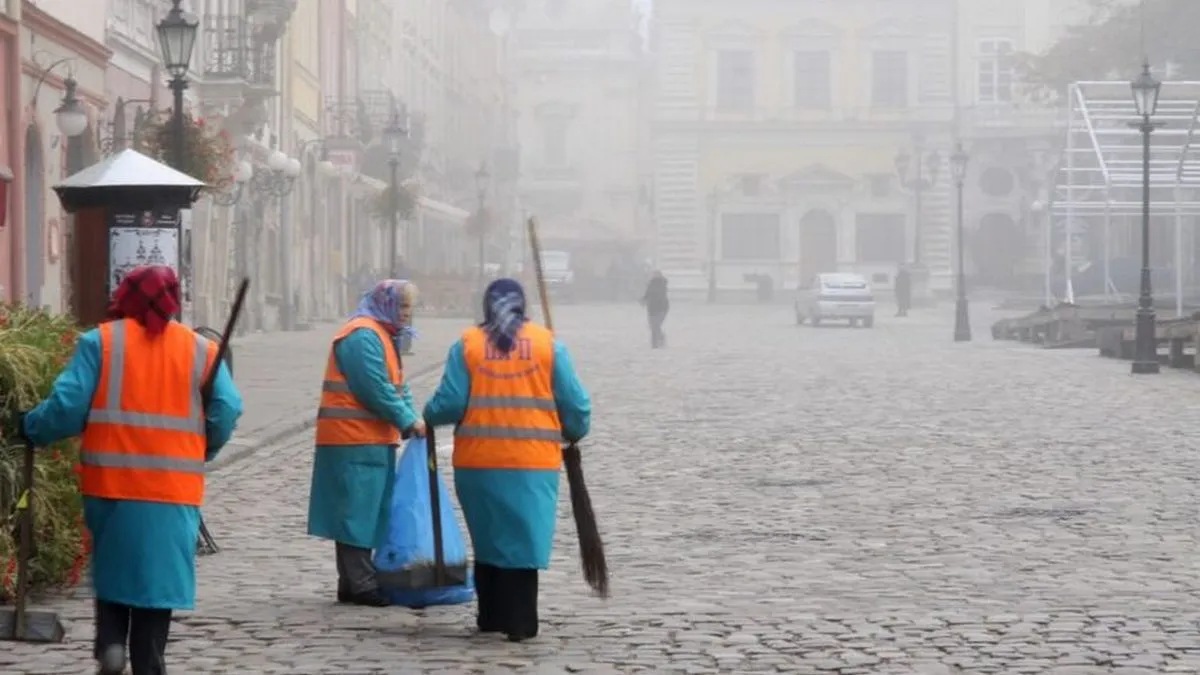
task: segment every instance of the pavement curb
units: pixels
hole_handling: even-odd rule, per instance
[[[293,423],[281,424],[257,437],[239,437],[235,434],[234,438],[229,441],[215,460],[207,464],[207,473],[214,473],[251,456],[258,450],[276,445],[285,440],[303,433],[315,426],[315,417],[306,416]],[[444,360],[416,370],[408,379],[423,378],[435,373],[444,366]]]

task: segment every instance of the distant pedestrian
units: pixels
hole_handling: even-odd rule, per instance
[[[912,283],[911,272],[906,264],[901,263],[898,267],[894,280],[894,290],[897,307],[897,317],[906,317],[911,306]]]
[[[668,292],[668,282],[661,271],[655,271],[647,286],[641,301],[646,308],[648,321],[651,333],[651,348],[665,347],[665,334],[662,329],[664,323],[670,307]]]

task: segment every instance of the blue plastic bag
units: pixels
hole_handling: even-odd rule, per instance
[[[374,560],[381,589],[393,604],[413,608],[437,605],[470,603],[474,596],[473,581],[470,574],[467,549],[462,531],[455,518],[450,495],[440,477],[436,480],[439,500],[444,560],[449,585],[434,588],[432,572],[435,557],[427,443],[424,438],[413,438],[407,442],[396,467],[386,541],[376,551]]]

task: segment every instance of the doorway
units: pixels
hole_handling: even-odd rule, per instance
[[[45,259],[44,204],[45,175],[41,136],[37,127],[31,124],[26,129],[24,158],[25,168],[25,221],[24,225],[25,247],[25,303],[31,307],[38,308],[42,307],[42,293]]]
[[[827,211],[817,209],[809,211],[799,221],[799,278],[802,283],[817,274],[837,271],[837,227],[835,217]]]

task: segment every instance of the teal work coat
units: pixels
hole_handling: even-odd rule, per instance
[[[554,470],[475,469],[454,469],[456,492],[463,510],[477,561],[505,569],[548,569],[554,538],[560,471]],[[565,441],[579,441],[589,433],[591,409],[590,397],[580,381],[566,347],[556,341],[554,348],[552,378],[553,393]],[[463,345],[460,340],[449,351],[442,380],[424,410],[425,423],[437,426],[459,424],[466,413],[469,400],[471,377],[465,362]]]
[[[194,506],[90,497],[84,497],[84,518],[93,540],[91,572],[95,595],[101,600],[139,608],[187,610],[194,608],[196,588],[195,560],[201,510]],[[82,434],[99,379],[102,355],[99,330],[91,330],[81,335],[71,361],[56,380],[49,397],[24,417],[25,433],[39,447]],[[221,363],[215,380],[213,396],[206,410],[207,461],[212,461],[231,437],[242,412],[242,401],[226,366]]]
[[[374,549],[385,539],[387,528],[387,515],[390,509],[396,454],[395,446],[377,444],[344,446],[316,445],[313,465],[308,514],[307,534],[361,548]],[[399,394],[388,378],[384,349],[395,349],[391,344],[384,345],[373,331],[360,327],[334,345],[334,358],[352,393],[361,404],[399,429],[408,429],[418,420],[407,382]]]

